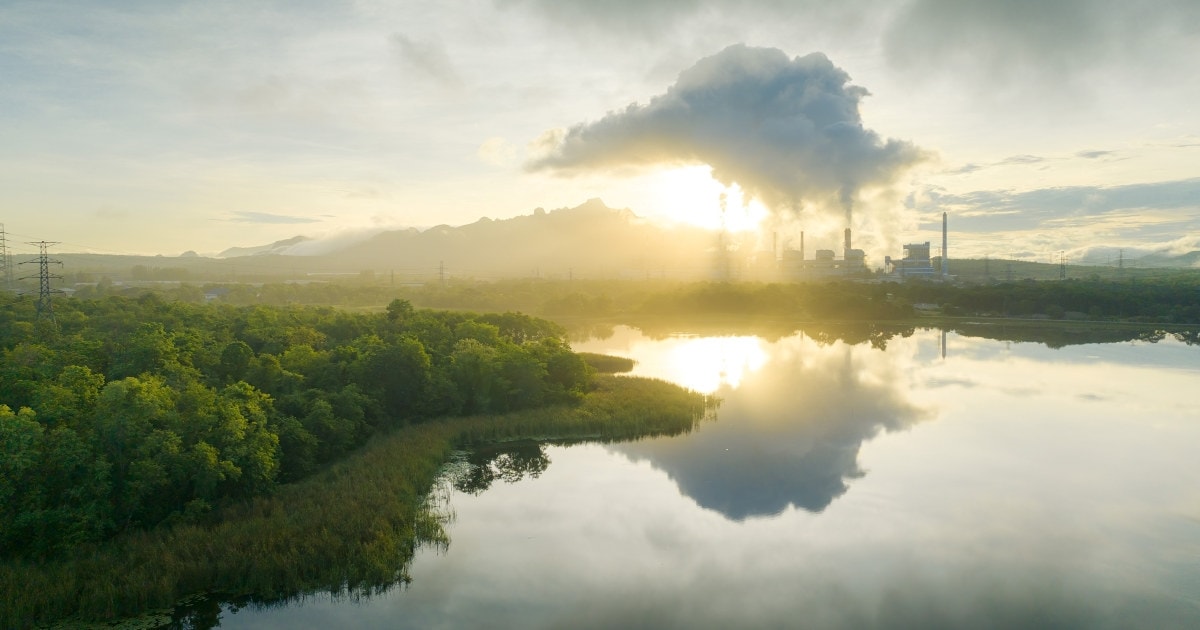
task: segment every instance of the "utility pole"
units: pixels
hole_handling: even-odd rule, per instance
[[[3,224],[0,224],[0,282],[3,282],[4,289],[13,290],[13,275],[12,262],[7,250],[6,241],[6,236]]]
[[[38,300],[36,304],[36,311],[38,319],[45,318],[54,319],[51,303],[51,294],[62,293],[62,290],[51,289],[50,284],[51,279],[62,279],[62,276],[49,273],[49,264],[62,265],[62,261],[50,259],[47,250],[50,246],[59,244],[55,242],[38,241],[26,244],[38,246],[40,251],[38,258],[34,260],[22,262],[21,264],[38,263],[38,276],[28,276],[21,279],[30,279],[37,277],[39,281],[39,287]]]

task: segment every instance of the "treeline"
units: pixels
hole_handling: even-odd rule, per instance
[[[806,283],[686,282],[663,280],[563,280],[517,279],[487,282],[458,279],[415,286],[385,286],[348,282],[206,285],[151,289],[100,285],[83,287],[77,295],[88,298],[117,293],[133,297],[153,290],[172,300],[199,303],[207,301],[238,305],[332,305],[380,308],[397,295],[420,307],[482,311],[520,311],[561,321],[602,318],[629,322],[635,318],[654,317],[733,316],[816,321],[874,321],[912,318],[915,305],[931,305],[947,315],[1089,320],[1116,320],[1155,323],[1200,324],[1200,271],[1161,272],[1151,277],[1101,278],[974,284],[881,281],[865,282],[842,280]]]
[[[1024,281],[1012,283],[958,286],[921,283],[899,285],[898,290],[911,301],[940,304],[948,315],[988,315],[1012,317],[1044,316],[1051,319],[1119,320],[1154,323],[1200,324],[1200,273],[1179,273],[1155,278],[1134,278],[1126,280],[1077,279],[1049,282]]]
[[[150,292],[136,299],[56,300],[54,322],[36,319],[31,303],[2,296],[0,320],[0,556],[44,557],[128,530],[165,523],[199,521],[216,505],[231,499],[268,493],[279,483],[297,479],[362,444],[369,436],[406,424],[448,415],[508,412],[578,399],[588,386],[591,370],[581,358],[571,352],[558,325],[516,313],[489,314],[419,311],[396,299],[381,313],[351,313],[330,308],[205,306],[170,301]]]

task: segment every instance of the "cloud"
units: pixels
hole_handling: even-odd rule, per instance
[[[925,201],[917,202],[917,210],[939,212],[945,209],[968,212],[980,211],[982,216],[1017,213],[1027,219],[1046,220],[1059,218],[1072,213],[1093,215],[1117,211],[1154,209],[1163,210],[1185,209],[1192,210],[1200,209],[1200,177],[1185,180],[1132,184],[1108,187],[1092,186],[1055,187],[1023,191],[997,190],[952,194],[932,193]]]
[[[1176,61],[1179,50],[1194,50],[1194,25],[1200,18],[1200,4],[1190,0],[1143,1],[1044,0],[916,0],[900,5],[882,36],[885,53],[893,66],[919,76],[948,73],[977,80],[986,91],[994,92],[1010,84],[1026,82],[1061,93],[1079,93],[1073,86],[1099,68],[1107,70],[1132,65],[1160,71]],[[1163,63],[1147,64],[1147,59]]]
[[[401,61],[409,68],[447,87],[461,87],[462,82],[443,45],[436,41],[421,41],[415,40],[401,33],[395,33],[389,39],[391,46]]]
[[[852,202],[861,189],[890,186],[905,170],[926,158],[926,153],[907,141],[886,139],[863,126],[859,110],[859,101],[869,93],[865,89],[848,84],[850,77],[820,52],[792,59],[776,48],[754,48],[738,44],[701,60],[680,74],[676,83],[644,105],[632,104],[597,121],[546,133],[534,143],[544,152],[527,163],[528,170],[575,174],[592,171],[702,163],[711,166],[713,177],[727,185],[739,184],[744,193],[777,210],[803,204],[826,208],[840,208]]]
[[[501,137],[492,137],[483,142],[478,148],[476,154],[483,162],[495,166],[508,166],[513,163],[517,156],[517,150],[508,141]]]
[[[979,171],[987,167],[977,163],[966,163],[960,167],[948,170],[946,173],[958,175],[963,175]]]
[[[1067,250],[1073,252],[1072,259],[1096,262],[1091,252],[1097,248],[1109,253],[1124,248],[1130,258],[1153,252],[1176,256],[1200,249],[1200,237],[1191,236],[1200,231],[1200,178],[1111,186],[1083,186],[1055,187],[1023,191],[985,190],[954,194],[931,188],[910,200],[909,207],[921,214],[932,228],[935,221],[940,228],[940,212],[949,212],[952,237],[963,256],[978,257],[990,254],[1016,258],[1036,258],[1050,251]],[[985,235],[978,240],[972,235]]]
[[[1087,159],[1095,159],[1114,156],[1116,152],[1108,150],[1087,150],[1085,151],[1080,151],[1076,153],[1076,157]]]
[[[686,436],[613,445],[611,449],[637,461],[646,461],[667,474],[697,504],[734,520],[775,515],[791,507],[819,513],[849,489],[850,482],[865,475],[857,460],[863,444],[881,432],[903,430],[930,415],[906,399],[896,366],[876,359],[869,348],[832,347],[818,352],[798,352],[798,346],[785,349],[781,346],[764,367],[746,377],[738,389],[724,388],[717,392],[722,401],[717,420]],[[797,337],[786,343],[799,343]]]
[[[819,25],[819,30],[841,34],[849,32],[878,15],[885,14],[891,0],[842,0],[838,2],[823,0],[656,0],[649,2],[641,0],[493,0],[500,9],[518,8],[525,9],[558,26],[569,26],[574,33],[582,29],[628,42],[631,37],[647,38],[661,43],[665,34],[684,34],[693,39],[707,27],[718,26],[721,32],[728,33],[732,24],[754,24],[761,30],[762,24],[779,25],[792,32],[796,25]]]
[[[235,211],[231,220],[237,222],[272,224],[298,224],[319,223],[318,219],[305,217],[281,215],[267,213],[247,211]]]
[[[1003,165],[1018,165],[1035,164],[1043,162],[1047,159],[1046,158],[1025,154],[1011,156],[1000,161],[998,164]]]
[[[590,25],[616,31],[647,33],[696,13],[701,6],[700,0],[657,0],[651,3],[640,0],[606,0],[602,2],[591,0],[495,0],[495,4],[501,8],[520,7],[531,8],[552,21],[570,24],[574,27]]]

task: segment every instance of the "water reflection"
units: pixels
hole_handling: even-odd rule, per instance
[[[689,435],[622,445],[522,446],[485,452],[466,462],[473,480],[451,497],[455,520],[450,551],[419,553],[412,570],[413,584],[361,604],[314,599],[276,611],[225,610],[223,626],[254,628],[372,627],[687,628],[770,627],[863,628],[1056,627],[1063,628],[1195,628],[1200,617],[1200,427],[1192,390],[1200,369],[1195,348],[1168,338],[1054,350],[1041,343],[999,343],[953,332],[919,331],[912,335],[869,336],[856,346],[828,336],[795,334],[744,352],[749,342],[711,343],[712,355],[693,363],[724,401],[719,418]],[[642,374],[672,378],[670,352],[695,340],[681,335],[653,340],[619,327],[606,342],[578,349],[632,356]],[[720,376],[756,352],[736,380]]]
[[[735,381],[729,378],[715,392],[723,401],[715,423],[704,424],[695,433],[678,439],[656,439],[610,447],[636,460],[644,460],[668,474],[683,492],[702,506],[736,520],[778,514],[791,506],[818,513],[848,490],[848,482],[865,474],[857,460],[862,443],[880,432],[903,429],[927,415],[904,398],[902,373],[890,355],[864,347],[853,347],[840,343],[824,347],[800,335],[760,349],[763,361],[753,373]]]
[[[529,440],[503,443],[478,448],[470,453],[456,466],[449,467],[447,477],[455,489],[461,492],[476,495],[490,488],[495,481],[514,483],[525,478],[537,478],[548,468],[550,461],[543,444]]]

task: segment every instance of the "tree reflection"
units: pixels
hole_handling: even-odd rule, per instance
[[[723,402],[718,421],[680,438],[617,445],[611,448],[636,460],[644,460],[667,473],[683,491],[700,505],[736,520],[777,514],[791,506],[819,513],[848,490],[848,481],[865,474],[857,462],[861,445],[881,431],[903,430],[927,414],[909,403],[903,394],[903,374],[889,354],[875,351],[866,346],[819,345],[799,336],[771,345],[767,364],[735,388],[723,388],[719,393]]]
[[[525,478],[536,478],[549,467],[550,461],[543,444],[532,441],[522,441],[500,444],[475,450],[467,457],[466,466],[453,477],[453,485],[458,491],[476,495],[488,489],[497,480],[509,483],[513,483]]]

